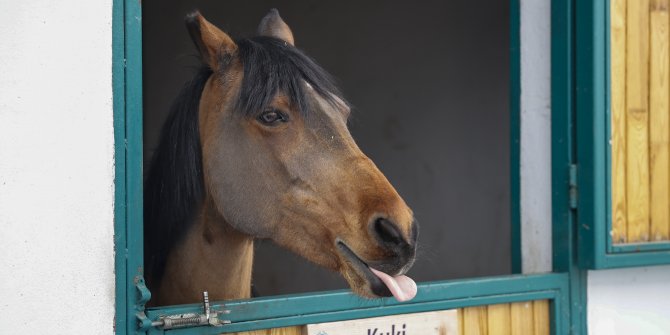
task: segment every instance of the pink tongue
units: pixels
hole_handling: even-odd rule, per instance
[[[395,298],[400,302],[406,301],[410,300],[414,298],[417,292],[417,287],[415,282],[410,278],[404,275],[392,277],[386,273],[382,272],[370,267],[370,269],[375,275],[381,279],[388,288]]]

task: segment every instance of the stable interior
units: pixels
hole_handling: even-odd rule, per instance
[[[481,0],[475,5],[468,0],[403,2],[399,1],[180,1],[143,2],[144,161],[147,168],[170,104],[184,82],[190,79],[197,69],[198,57],[183,23],[184,15],[196,8],[210,21],[234,36],[251,36],[269,8],[277,8],[294,33],[296,44],[336,77],[345,96],[354,107],[349,127],[359,146],[380,168],[413,210],[420,225],[418,260],[408,274],[419,282],[507,274],[511,273],[509,53],[509,1]],[[338,274],[322,269],[266,241],[257,241],[253,282],[260,296],[349,288]]]

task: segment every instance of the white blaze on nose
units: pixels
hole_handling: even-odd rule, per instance
[[[416,296],[417,290],[417,286],[415,282],[410,278],[404,275],[401,275],[393,277],[383,272],[370,267],[370,269],[377,277],[381,279],[390,291],[397,301],[402,302],[407,301],[412,299]]]

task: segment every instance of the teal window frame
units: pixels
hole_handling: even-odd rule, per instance
[[[120,334],[137,334],[144,312],[144,303],[151,297],[147,290],[141,290],[143,278],[143,211],[142,140],[142,64],[141,5],[138,1],[114,0],[112,8],[112,62],[115,157],[114,241],[115,247],[115,333]]]
[[[142,14],[140,1],[113,0],[113,64],[115,163],[115,237],[116,308],[115,331],[119,334],[215,334],[379,316],[467,307],[471,306],[545,299],[550,301],[552,334],[585,333],[585,315],[580,308],[584,307],[585,272],[575,266],[576,235],[574,217],[568,206],[568,177],[564,169],[571,161],[570,146],[566,148],[565,143],[570,143],[572,112],[572,40],[573,0],[552,0],[552,87],[552,98],[553,164],[554,206],[554,272],[546,274],[517,275],[420,283],[418,296],[410,302],[401,304],[389,299],[366,300],[358,297],[345,290],[268,297],[212,303],[212,309],[230,309],[228,317],[232,324],[221,327],[195,327],[165,331],[151,326],[162,315],[196,312],[201,312],[201,304],[145,308],[145,304],[151,297],[143,282],[142,97]],[[519,103],[520,84],[519,47],[519,0],[511,0],[511,107],[512,221],[513,269],[520,272],[520,223],[518,211]]]
[[[578,3],[576,20],[577,40],[576,83],[577,87],[576,106],[576,137],[579,142],[577,149],[577,201],[579,228],[579,263],[582,268],[597,269],[670,264],[670,242],[635,243],[619,245],[614,245],[610,233],[612,229],[611,208],[611,147],[609,136],[611,128],[610,101],[610,15],[609,0],[591,0]]]
[[[274,328],[342,320],[460,308],[472,306],[546,299],[551,301],[552,328],[557,330],[556,334],[563,334],[562,327],[565,323],[558,322],[566,312],[568,305],[566,295],[568,282],[566,274],[544,274],[540,275],[521,275],[462,280],[432,282],[419,284],[419,294],[409,303],[398,303],[390,299],[365,300],[353,295],[347,290],[343,290],[252,299],[213,304],[213,308],[230,310],[229,319],[232,323],[221,328],[205,327],[168,331],[171,334],[219,334],[223,330],[227,332],[246,331],[256,329]],[[154,319],[161,315],[201,312],[202,304],[193,304],[148,310],[148,319]],[[161,330],[153,329],[148,334],[161,334]]]

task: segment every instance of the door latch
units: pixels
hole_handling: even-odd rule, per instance
[[[209,301],[208,292],[204,290],[203,295],[203,314],[193,313],[189,313],[169,315],[159,317],[157,321],[152,321],[152,326],[160,328],[165,330],[172,329],[196,326],[202,326],[207,325],[219,327],[232,322],[228,320],[221,320],[220,316],[224,314],[230,314],[229,310],[216,311],[211,309]]]

